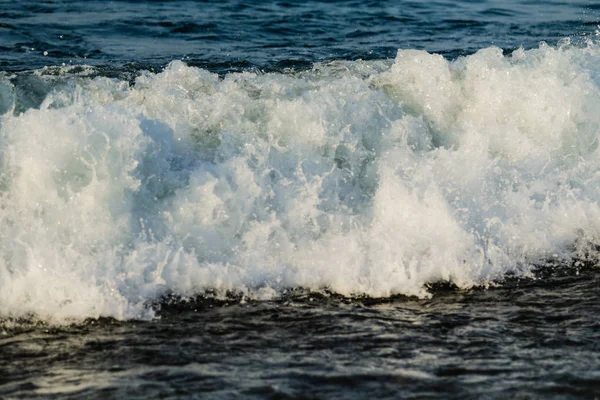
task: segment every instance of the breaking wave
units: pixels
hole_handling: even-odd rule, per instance
[[[528,275],[535,264],[595,262],[600,241],[600,152],[600,50],[593,42],[581,47],[564,43],[505,54],[494,46],[450,62],[439,55],[413,50],[400,50],[394,61],[341,61],[314,65],[311,70],[274,73],[232,73],[221,76],[174,61],[159,73],[141,72],[132,80],[103,77],[94,68],[48,68],[27,73],[0,76],[0,315],[16,317],[31,314],[50,319],[97,317],[136,318],[152,315],[147,303],[169,293],[190,297],[207,291],[234,292],[256,299],[270,299],[286,288],[326,289],[340,294],[384,297],[396,294],[427,296],[426,283],[446,280],[464,288],[489,283],[510,274]]]

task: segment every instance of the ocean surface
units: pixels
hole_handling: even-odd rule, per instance
[[[588,0],[396,1],[286,1],[269,3],[232,1],[0,1],[0,398],[278,398],[596,399],[600,394],[600,3]]]

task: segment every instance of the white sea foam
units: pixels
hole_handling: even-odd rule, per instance
[[[39,73],[37,79],[52,89],[39,108],[18,112],[19,93],[13,78],[0,76],[0,143],[2,166],[0,193],[0,316],[32,314],[52,319],[106,316],[129,318],[150,315],[144,304],[168,292],[189,296],[209,290],[241,292],[250,297],[271,298],[287,287],[326,288],[345,295],[387,296],[399,293],[426,297],[425,283],[447,279],[464,288],[502,278],[507,273],[527,273],[533,264],[593,256],[600,239],[600,160],[598,146],[600,119],[600,51],[594,43],[584,48],[564,44],[556,48],[545,46],[504,56],[499,48],[489,48],[451,62],[423,51],[401,50],[394,62],[335,62],[296,74],[233,73],[223,77],[174,61],[161,74],[144,73],[133,83],[66,73],[59,78]]]

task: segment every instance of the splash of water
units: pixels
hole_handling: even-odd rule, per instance
[[[173,61],[161,74],[143,73],[133,83],[66,70],[48,74],[41,70],[26,78],[0,76],[0,156],[0,315],[20,316],[29,313],[52,319],[104,316],[127,318],[148,315],[146,303],[168,292],[190,297],[208,290],[239,292],[254,298],[271,298],[287,287],[324,288],[346,295],[388,296],[397,293],[426,296],[425,283],[446,279],[464,288],[502,278],[507,273],[527,274],[533,264],[594,257],[600,233],[598,132],[600,125],[600,51],[594,43],[579,48],[565,43],[505,55],[495,47],[452,61],[422,51],[400,50],[395,60],[316,64],[312,70],[290,74],[231,73],[223,77]]]

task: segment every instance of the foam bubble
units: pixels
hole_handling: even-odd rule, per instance
[[[598,129],[600,125],[599,51],[593,43],[582,49],[565,43],[556,48],[544,45],[529,51],[520,49],[507,56],[493,47],[453,61],[421,51],[401,50],[393,62],[333,62],[296,74],[231,73],[223,77],[174,61],[160,74],[142,73],[134,83],[66,72],[59,77],[36,74],[46,93],[37,109],[22,103],[18,80],[0,77],[0,140],[2,164],[0,187],[0,314],[18,316],[30,313],[55,320],[103,316],[126,318],[148,316],[147,303],[168,292],[190,297],[208,290],[240,292],[252,298],[270,298],[288,287],[326,288],[345,295],[387,296],[399,293],[426,297],[425,283],[447,279],[464,288],[502,278],[507,273],[527,274],[533,264],[594,257],[600,233]]]

